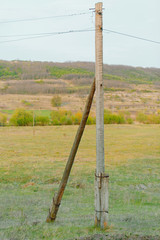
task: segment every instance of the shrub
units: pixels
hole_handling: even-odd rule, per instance
[[[62,104],[62,100],[60,96],[55,96],[51,99],[51,103],[53,107],[60,107]]]
[[[44,126],[49,125],[50,121],[48,116],[36,116],[35,121],[35,125],[38,126]]]
[[[91,125],[96,124],[96,118],[89,115],[89,116],[87,120],[87,125]]]
[[[51,118],[53,126],[54,125],[60,125],[60,116],[59,111],[52,111],[51,114]]]
[[[147,124],[160,124],[160,115],[152,114],[150,115],[148,115],[147,118]]]
[[[72,123],[72,120],[70,116],[63,116],[63,118],[62,116],[60,120],[61,124],[62,125],[72,125],[73,121]]]
[[[130,115],[130,112],[128,111],[119,111],[119,115],[123,117],[124,117],[125,121],[125,123],[129,124],[133,124],[133,120]]]
[[[52,124],[55,125],[71,125],[72,123],[72,115],[71,111],[61,110],[59,111],[53,111],[51,112],[51,116]]]
[[[42,84],[44,83],[44,80],[40,79],[41,80],[36,80],[35,83]]]
[[[31,106],[33,105],[29,102],[25,100],[22,100],[21,103],[27,106]]]
[[[80,124],[82,117],[82,112],[79,112],[75,113],[72,117],[73,124],[77,125]]]
[[[131,118],[127,118],[126,120],[127,124],[133,124],[133,119]]]
[[[104,110],[104,124],[124,124],[125,122],[124,116],[116,114],[111,113],[109,110]]]
[[[138,122],[146,124],[160,124],[160,115],[158,114],[153,114],[147,115],[143,113],[138,113],[136,119]]]
[[[146,115],[143,113],[139,112],[136,117],[136,120],[141,123],[147,123],[147,115]]]
[[[7,116],[4,114],[0,113],[0,126],[5,126],[7,122]]]
[[[32,125],[33,121],[33,117],[32,114],[24,109],[16,109],[13,114],[10,120],[10,124],[16,126],[28,126]]]

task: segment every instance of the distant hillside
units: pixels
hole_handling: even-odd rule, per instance
[[[77,110],[81,111],[84,107],[85,101],[95,74],[95,64],[91,62],[70,62],[64,63],[42,62],[18,61],[0,61],[0,110],[8,111],[18,108],[22,108],[38,110],[52,110],[51,100],[54,95],[59,95],[62,99],[62,108],[76,112]],[[160,69],[152,68],[145,68],[125,66],[118,66],[108,65],[104,64],[104,108],[116,112],[123,111],[135,118],[138,111],[139,112],[149,114],[160,114]],[[95,112],[95,102],[93,102],[92,112]]]
[[[88,62],[68,62],[64,63],[42,62],[20,61],[4,61],[0,60],[0,80],[12,80],[14,79],[19,80],[54,79],[52,78],[58,79],[62,78],[63,79],[76,79],[85,78],[89,79],[93,78],[94,74],[94,63]],[[104,79],[137,84],[150,84],[155,83],[160,84],[160,69],[152,68],[145,68],[137,67],[109,65],[105,64],[104,67]]]

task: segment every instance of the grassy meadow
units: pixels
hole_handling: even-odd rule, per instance
[[[61,205],[56,222],[49,224],[45,222],[54,193],[57,189],[72,145],[77,128],[77,126],[62,126],[36,127],[34,136],[32,127],[0,127],[0,240],[33,240],[42,239],[53,240],[74,239],[81,236],[91,235],[97,233],[102,233],[112,235],[117,234],[160,235],[160,125],[105,125],[105,148],[106,172],[110,174],[109,194],[109,228],[104,232],[99,229],[94,227],[94,175],[96,164],[96,136],[95,125],[91,126],[87,126],[79,148],[71,174]]]

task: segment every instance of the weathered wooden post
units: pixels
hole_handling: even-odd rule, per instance
[[[104,109],[103,76],[103,40],[102,31],[103,33],[102,18],[103,14],[102,3],[100,2],[95,5],[95,47],[96,63],[95,67],[96,87],[96,161],[95,184],[95,224],[96,226],[100,226],[102,228],[106,228],[108,224],[108,184],[109,176],[105,174],[104,151]]]
[[[46,220],[48,222],[54,222],[56,218],[59,207],[61,203],[62,197],[65,190],[65,188],[67,184],[71,169],[74,162],[75,156],[77,152],[79,144],[80,144],[81,138],[83,134],[86,124],[90,111],[93,100],[94,95],[95,91],[95,79],[94,79],[85,107],[81,122],[77,131],[73,145],[67,162],[63,175],[58,191],[53,198],[53,200],[51,206],[49,210],[49,213]]]

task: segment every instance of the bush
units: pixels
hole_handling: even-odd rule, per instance
[[[58,111],[52,111],[51,113],[51,117],[52,123],[51,121],[52,125],[60,125],[60,116]]]
[[[138,112],[140,113],[137,114],[136,120],[141,123],[148,124],[160,124],[160,115],[158,114],[153,114],[147,115],[143,113]]]
[[[72,118],[73,124],[78,125],[80,124],[82,117],[82,112],[76,112],[78,113],[74,113],[76,114],[72,116]]]
[[[59,111],[53,111],[51,112],[51,116],[52,124],[55,125],[71,125],[72,123],[72,115],[71,111],[61,110]]]
[[[127,124],[133,124],[133,119],[131,118],[127,118],[126,120]]]
[[[24,109],[19,109],[15,110],[10,120],[10,124],[16,126],[29,126],[33,124],[33,118],[32,114]]]
[[[7,116],[4,114],[0,113],[0,126],[5,126],[7,122]]]
[[[47,116],[36,116],[35,121],[35,125],[38,126],[44,126],[49,125],[50,121],[49,117]]]
[[[136,120],[141,123],[147,123],[147,115],[146,115],[143,113],[139,112],[136,117]]]
[[[82,114],[83,116],[82,112],[78,112],[76,113],[72,116],[72,120],[74,125],[79,125],[82,119]],[[90,115],[89,115],[86,123],[87,125],[91,125],[96,123],[96,119]]]
[[[129,124],[133,124],[133,120],[130,115],[130,112],[128,111],[119,111],[119,115],[123,117],[124,117],[125,121],[125,123]]]
[[[118,114],[114,114],[112,113],[108,110],[104,110],[104,124],[124,124],[126,122],[124,116],[119,114],[118,116]]]
[[[62,100],[60,96],[55,96],[51,99],[51,103],[53,107],[60,107],[62,104]]]
[[[25,100],[22,100],[21,103],[27,106],[31,106],[33,105],[29,102]]]
[[[62,125],[72,125],[73,123],[71,117],[67,116],[63,116],[63,118],[62,116],[60,120],[61,124]]]
[[[152,114],[150,115],[148,115],[147,118],[147,124],[160,124],[160,115]]]
[[[96,118],[89,115],[89,116],[87,120],[87,125],[91,125],[96,124]]]

